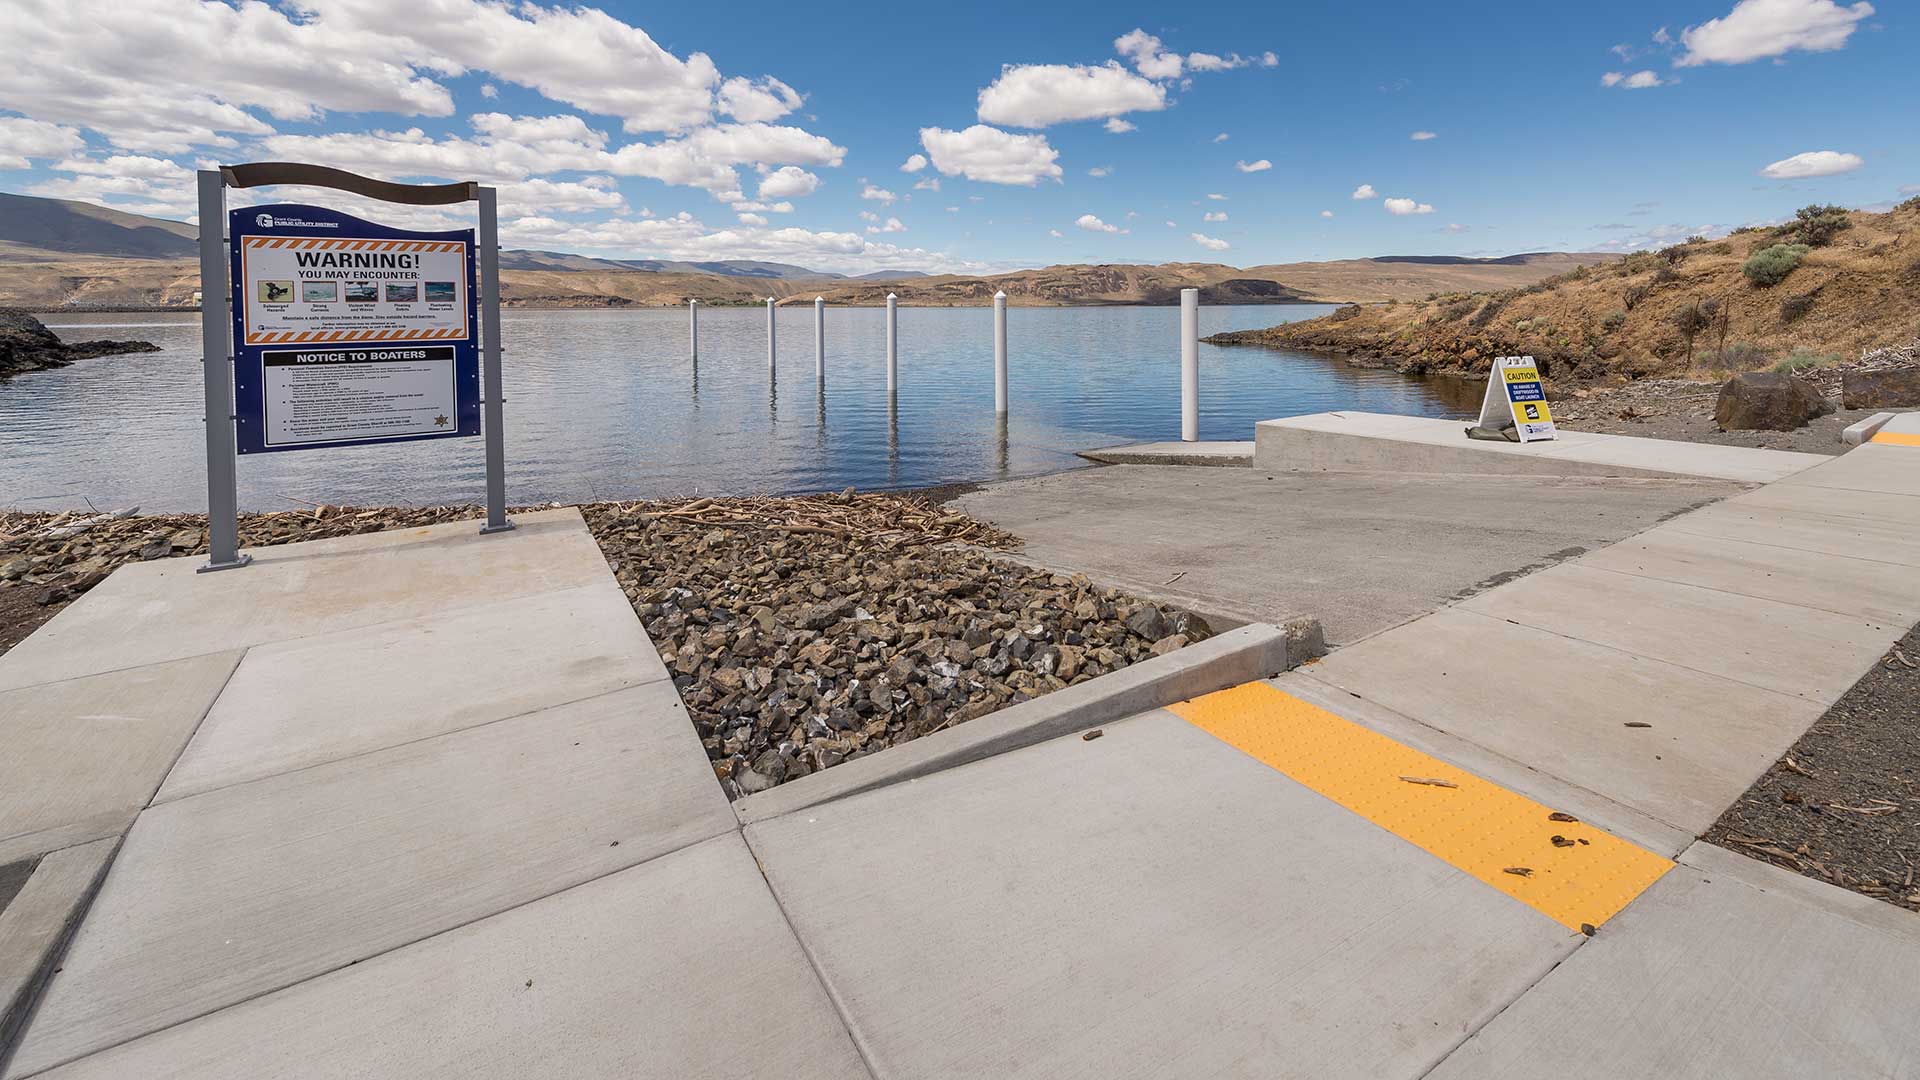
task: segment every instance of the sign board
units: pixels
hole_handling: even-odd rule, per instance
[[[230,211],[229,220],[238,452],[242,454],[480,435],[480,376],[476,334],[475,243],[473,231],[419,232],[391,229],[318,206],[279,204]]]
[[[1535,360],[1530,357],[1497,357],[1492,366],[1479,420],[1481,428],[1502,428],[1511,420],[1522,443],[1555,439],[1556,431]]]

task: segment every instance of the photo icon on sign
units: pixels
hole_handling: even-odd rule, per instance
[[[294,283],[290,280],[260,280],[258,284],[258,298],[260,303],[287,303],[292,301],[294,294]]]
[[[1538,421],[1540,414],[1537,405],[1529,403],[1523,406],[1527,419],[1531,421]]]
[[[457,298],[455,283],[451,281],[428,281],[424,283],[424,299],[429,302],[452,302]]]
[[[417,282],[397,283],[390,282],[385,285],[385,300],[390,303],[399,303],[414,302],[418,300],[419,287]]]
[[[348,282],[345,289],[345,299],[347,303],[373,303],[379,301],[379,287],[377,283],[371,282]]]
[[[324,282],[316,282],[310,281],[302,283],[301,297],[303,302],[312,303],[328,303],[337,301],[339,297],[339,283],[330,281]]]

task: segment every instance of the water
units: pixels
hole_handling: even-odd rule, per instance
[[[504,321],[508,484],[512,503],[917,486],[1038,474],[1082,464],[1075,451],[1125,442],[1179,437],[1178,308],[1014,308],[1009,314],[1010,420],[1002,430],[993,413],[991,314],[987,309],[901,309],[898,409],[890,413],[884,380],[884,310],[829,309],[825,390],[815,382],[811,304],[780,310],[778,385],[770,387],[766,369],[764,308],[702,309],[698,370],[687,360],[685,310],[506,311]],[[149,511],[205,509],[198,314],[56,314],[40,317],[66,340],[140,337],[163,351],[97,359],[0,383],[0,506],[40,509],[139,505]],[[1447,416],[1469,416],[1478,398],[1446,380],[1422,380],[1284,350],[1201,346],[1201,439],[1250,439],[1257,420],[1337,409]],[[239,465],[242,508],[285,510],[300,500],[337,504],[478,502],[484,497],[481,441],[471,439],[247,456]],[[1202,335],[1322,315],[1327,305],[1203,307]]]

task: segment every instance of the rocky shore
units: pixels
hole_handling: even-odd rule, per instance
[[[752,793],[1180,648],[1214,632],[1201,617],[1096,585],[1080,575],[1057,575],[994,556],[1018,539],[918,494],[857,494],[588,504],[581,511],[671,674],[723,786],[733,795]],[[0,512],[0,623],[1,642],[12,640],[125,563],[206,552],[205,516],[124,513]],[[478,507],[335,508],[243,515],[242,546],[257,547],[476,518]]]
[[[158,346],[148,342],[133,340],[98,340],[67,344],[30,314],[18,311],[0,308],[0,381],[24,373],[66,367],[78,360],[117,354],[158,351]]]

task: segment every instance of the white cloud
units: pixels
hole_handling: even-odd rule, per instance
[[[765,122],[775,120],[792,112],[802,104],[802,95],[782,81],[768,76],[756,81],[741,77],[729,78],[722,83],[718,96],[719,111],[743,122]]]
[[[1264,63],[1262,57],[1246,58],[1236,53],[1224,57],[1207,53],[1195,52],[1187,55],[1186,64],[1189,69],[1194,72],[1228,70]],[[1272,63],[1263,66],[1274,66]],[[1274,55],[1268,52],[1267,56]]]
[[[936,252],[870,240],[855,232],[812,231],[793,227],[774,228],[739,226],[711,230],[691,215],[684,212],[669,217],[635,220],[628,218],[588,224],[574,223],[541,216],[522,217],[502,224],[502,240],[510,246],[624,257],[642,254],[650,258],[691,261],[750,259],[796,263],[836,272],[868,272],[878,268],[906,268],[955,272],[978,272],[987,268],[981,264],[958,260]]]
[[[1449,234],[1459,234],[1469,231],[1469,226],[1457,223],[1450,223],[1443,227],[1442,232]]]
[[[598,176],[579,181],[555,181],[539,178],[501,184],[498,189],[500,204],[518,214],[534,212],[577,212],[621,209],[626,203],[611,177]]]
[[[1370,184],[1360,184],[1353,192],[1351,196],[1352,200],[1367,200],[1376,198],[1378,193]]]
[[[928,164],[928,160],[923,154],[915,153],[909,156],[900,167],[900,171],[907,173],[916,173],[925,169]]]
[[[1260,66],[1266,68],[1273,68],[1278,66],[1279,60],[1276,53],[1272,51],[1266,51],[1261,54],[1259,61]]]
[[[1335,217],[1335,213],[1330,210],[1323,210],[1319,212],[1319,216],[1324,219],[1331,219]]]
[[[765,175],[758,186],[759,197],[764,200],[771,200],[802,197],[812,194],[821,184],[817,175],[795,166],[784,166]]]
[[[1657,87],[1665,84],[1655,71],[1649,70],[1641,70],[1630,75],[1620,72],[1606,72],[1601,78],[1601,84],[1605,87],[1612,88],[1637,89]]]
[[[491,100],[497,98],[499,92],[497,87],[491,83],[486,83],[481,86],[480,91],[482,97]]]
[[[1223,211],[1219,212],[1208,212],[1203,215],[1203,221],[1211,223],[1216,222],[1224,222],[1228,220],[1228,214]]]
[[[1100,66],[1068,65],[1008,65],[997,79],[978,94],[978,118],[986,123],[1039,129],[1060,122],[1111,117],[1134,111],[1155,111],[1166,108],[1166,88],[1110,62]]]
[[[1412,133],[1409,137],[1412,141],[1428,141],[1437,138],[1437,134],[1430,131],[1420,130]]]
[[[737,218],[742,224],[758,226],[765,226],[769,224],[769,219],[756,213],[740,213]]]
[[[1120,234],[1128,231],[1119,227],[1105,222],[1093,214],[1084,214],[1075,221],[1076,226],[1084,230],[1112,234]]]
[[[1130,59],[1140,74],[1150,79],[1162,80],[1178,78],[1182,74],[1183,60],[1178,54],[1169,53],[1164,50],[1160,39],[1137,28],[1115,39],[1114,46],[1119,55]]]
[[[1214,137],[1212,141],[1217,144],[1223,142],[1228,141],[1230,137],[1229,133],[1221,132]]]
[[[1048,231],[1048,235],[1053,238],[1064,238],[1064,234],[1057,229],[1051,228]]]
[[[1418,203],[1414,199],[1405,198],[1388,198],[1382,203],[1387,212],[1397,216],[1420,215],[1432,213],[1434,208],[1430,204]]]
[[[1208,200],[1217,201],[1226,201],[1229,199],[1226,195],[1218,193],[1209,193],[1205,196]]]
[[[1169,228],[1177,228],[1178,226],[1176,222],[1172,220],[1166,220],[1165,225]]]
[[[1231,245],[1226,241],[1196,232],[1190,234],[1193,241],[1204,248],[1213,251],[1220,251],[1227,250]]]
[[[80,134],[72,128],[27,118],[0,117],[0,169],[27,169],[31,158],[49,159],[66,157],[78,153],[85,144]]]
[[[1237,170],[1243,173],[1251,173],[1269,170],[1273,167],[1270,161],[1263,158],[1250,163],[1245,161],[1238,161],[1235,166]]]
[[[1136,125],[1119,117],[1113,117],[1106,120],[1104,127],[1109,133],[1122,134],[1137,130]]]
[[[870,226],[865,230],[869,234],[894,233],[906,231],[906,226],[896,217],[888,217],[883,224],[876,226]]]
[[[745,212],[774,213],[793,213],[795,208],[793,203],[786,201],[770,203],[757,200],[741,200],[730,203],[731,207],[734,211]]]
[[[1872,5],[1862,1],[1843,8],[1831,0],[1740,0],[1728,14],[1682,32],[1679,39],[1687,50],[1674,64],[1683,67],[1712,63],[1739,64],[1795,51],[1824,52],[1842,49],[1860,22],[1875,13]]]
[[[914,183],[913,188],[916,190],[925,190],[938,193],[941,189],[941,182],[937,177],[929,176],[920,179]]]
[[[1838,175],[1856,170],[1864,165],[1863,159],[1857,154],[1825,150],[1800,153],[1770,164],[1761,170],[1761,175],[1770,179],[1790,180]]]
[[[920,130],[921,141],[934,167],[944,175],[958,175],[980,182],[1031,186],[1043,179],[1060,179],[1064,170],[1057,164],[1058,152],[1049,145],[1043,134],[1015,134],[978,123],[959,132],[931,126]]]
[[[1102,178],[1111,174],[1113,168],[1106,166],[1098,166],[1088,169],[1088,175],[1097,178]]]
[[[894,193],[871,184],[866,184],[860,193],[860,199],[879,202],[885,205],[890,205],[899,197]]]

